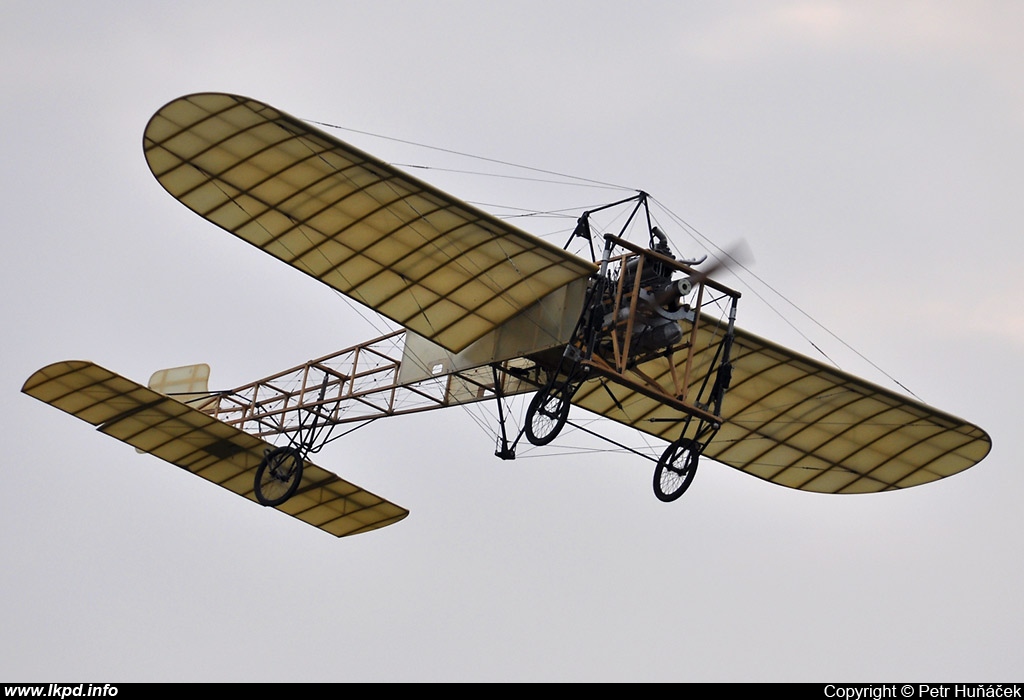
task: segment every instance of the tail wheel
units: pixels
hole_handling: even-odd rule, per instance
[[[287,501],[296,491],[302,478],[303,460],[297,448],[284,446],[267,451],[256,471],[254,487],[256,499],[264,506],[278,506]]]
[[[699,444],[688,438],[681,438],[670,445],[662,455],[656,467],[653,480],[654,492],[658,499],[664,502],[671,502],[679,498],[689,487],[694,477],[698,464],[701,449]]]
[[[526,416],[525,434],[529,442],[534,445],[539,446],[548,444],[555,439],[566,423],[571,403],[571,393],[565,384],[544,388],[538,391],[532,400],[527,410]]]

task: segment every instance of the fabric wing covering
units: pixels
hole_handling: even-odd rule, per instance
[[[256,469],[270,444],[180,402],[89,362],[66,360],[38,370],[24,385],[23,392],[96,426],[100,431],[165,460],[255,502],[254,481]],[[408,511],[306,461],[298,491],[290,499],[276,509],[338,537],[366,532],[398,522],[408,515]]]
[[[173,196],[206,219],[452,352],[459,351],[554,290],[591,273],[596,266],[468,205],[313,127],[268,105],[240,96],[211,93],[182,97],[166,105],[148,122],[143,145],[152,173]]]
[[[822,493],[870,493],[904,488],[934,481],[971,467],[987,455],[991,447],[990,437],[980,428],[948,414],[828,366],[737,328],[732,352],[733,370],[731,385],[723,401],[721,429],[704,453],[707,457],[781,486]],[[680,437],[679,413],[646,396],[609,381],[607,387],[622,407],[617,407],[606,389],[594,381],[581,388],[572,402],[592,411],[670,441]],[[691,386],[694,392],[706,378],[722,338],[722,328],[707,323],[699,330]],[[664,386],[670,386],[668,362],[657,360],[646,363],[641,369]],[[685,352],[676,352],[677,373],[682,377]]]

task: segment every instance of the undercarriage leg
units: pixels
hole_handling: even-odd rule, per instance
[[[495,397],[497,402],[500,433],[495,453],[496,456],[504,460],[515,460],[515,445],[509,443],[506,428],[506,418],[504,413],[503,396],[498,369],[497,365],[492,365]]]

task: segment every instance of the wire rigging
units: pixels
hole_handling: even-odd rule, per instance
[[[413,146],[482,161],[544,174],[581,182],[596,186],[617,189],[630,190],[630,188],[615,184],[535,167],[522,165],[510,162],[483,156],[479,156],[441,147],[433,146],[412,141],[378,134],[314,120],[305,120],[311,123],[326,127]],[[427,166],[422,166],[427,169],[432,169]]]
[[[740,257],[722,248],[660,201],[651,196],[650,200],[698,244],[710,252],[713,257],[733,270],[741,270],[748,278],[746,287],[823,358],[834,367],[842,369],[834,359],[775,304],[750,283],[752,279],[804,318],[913,397],[920,398],[902,382],[867,357],[780,291],[750,269]],[[552,177],[559,179],[539,178],[464,169],[446,168],[405,163],[401,167],[449,172],[474,176],[536,182],[546,184],[639,192],[638,189],[598,180],[445,148],[315,120],[306,120],[316,125],[466,158]],[[505,218],[572,217],[570,212],[589,211],[592,207],[568,207],[555,210],[543,211],[504,205],[477,203],[475,205],[492,210],[500,208],[515,214],[506,214]]]
[[[914,397],[920,399],[913,391],[847,342],[777,289],[751,270],[737,257],[724,250],[671,210],[660,201],[654,201],[675,221],[696,240],[712,248],[730,261],[730,265],[741,269],[748,275],[769,290],[793,309],[876,370]],[[752,286],[748,286],[749,290],[762,301],[788,325],[835,367],[840,368],[839,364],[834,360],[815,342]]]

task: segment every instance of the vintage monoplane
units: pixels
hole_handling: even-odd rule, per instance
[[[393,321],[403,329],[232,390],[210,392],[208,365],[159,370],[146,387],[87,361],[65,361],[47,366],[29,377],[22,391],[90,423],[105,433],[266,506],[273,507],[339,537],[371,530],[402,520],[409,512],[313,464],[308,457],[350,427],[383,417],[487,400],[497,401],[497,457],[512,460],[522,437],[537,447],[555,441],[574,406],[668,442],[654,468],[654,492],[661,501],[674,501],[690,486],[701,455],[781,486],[836,495],[903,489],[950,476],[977,464],[990,451],[990,437],[978,426],[745,332],[735,325],[739,293],[698,270],[703,261],[675,259],[663,232],[652,223],[645,193],[618,202],[648,235],[643,245],[591,227],[593,210],[582,213],[570,238],[588,242],[591,260],[580,257],[457,199],[267,104],[236,95],[205,93],[175,99],[154,114],[144,133],[144,152],[153,174],[167,191],[197,214]],[[507,397],[533,391],[521,429],[510,430],[504,408]]]

